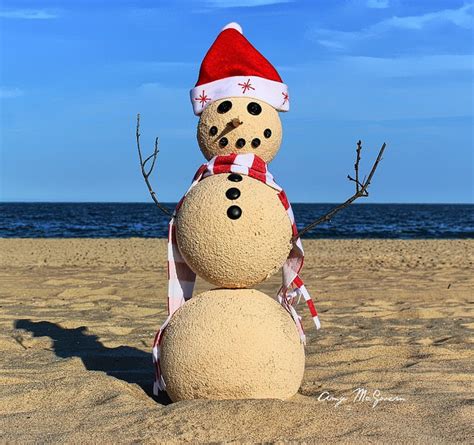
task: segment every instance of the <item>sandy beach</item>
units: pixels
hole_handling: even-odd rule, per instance
[[[157,239],[91,240],[0,239],[0,385],[0,443],[256,443],[472,443],[473,352],[472,347],[473,260],[474,240],[399,241],[395,240],[306,240],[304,278],[320,312],[322,331],[310,330],[309,314],[301,304],[308,336],[305,376],[298,395],[289,400],[190,401],[170,404],[164,397],[157,401],[151,395],[152,373],[151,346],[155,332],[166,316],[166,241]],[[280,278],[278,274],[258,288],[269,295],[276,294]],[[198,280],[197,293],[211,286]]]

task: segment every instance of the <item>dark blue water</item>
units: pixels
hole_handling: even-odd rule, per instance
[[[168,219],[151,203],[0,203],[0,237],[43,238],[58,238],[89,237],[93,238],[166,237]],[[330,223],[322,224],[309,233],[305,238],[392,238],[396,239],[465,238],[474,238],[474,204],[355,204],[338,213]],[[293,207],[299,229],[326,212],[335,204],[294,204]],[[166,204],[171,211],[175,204]]]

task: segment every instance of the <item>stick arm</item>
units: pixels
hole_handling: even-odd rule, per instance
[[[381,160],[387,144],[385,142],[380,149],[377,157],[368,176],[361,183],[359,180],[359,165],[361,157],[362,142],[359,140],[357,144],[356,157],[356,162],[354,166],[355,172],[355,179],[348,175],[348,180],[355,182],[356,192],[343,203],[335,207],[328,212],[305,227],[296,235],[292,239],[293,242],[318,225],[324,222],[331,220],[334,215],[348,206],[357,199],[361,197],[368,197],[368,189],[376,170]]]
[[[149,178],[154,169],[157,156],[159,152],[158,143],[158,137],[155,138],[154,150],[152,154],[145,159],[143,157],[141,148],[140,143],[140,114],[137,114],[136,127],[136,141],[138,152],[141,170],[144,179],[150,194],[156,206],[164,213],[168,216],[172,218],[172,213],[158,201],[157,196],[150,183]],[[146,164],[151,160],[151,164],[147,172]]]

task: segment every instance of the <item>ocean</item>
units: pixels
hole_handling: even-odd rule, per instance
[[[131,237],[154,238],[167,238],[168,218],[164,215],[151,203],[0,203],[0,238],[127,238]],[[331,222],[320,225],[303,238],[329,238],[338,239],[361,238],[404,239],[439,239],[474,238],[474,205],[468,204],[355,204],[339,212]],[[294,204],[293,208],[299,229],[325,213],[336,204]],[[165,205],[171,210],[176,206],[173,202]]]

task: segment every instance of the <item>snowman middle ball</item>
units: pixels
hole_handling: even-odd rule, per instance
[[[193,271],[207,281],[219,287],[230,288],[241,288],[250,287],[263,281],[282,267],[291,249],[292,227],[286,211],[279,198],[276,190],[261,182],[248,176],[232,173],[209,176],[196,184],[185,197],[176,217],[176,235],[178,247],[183,258]]]

